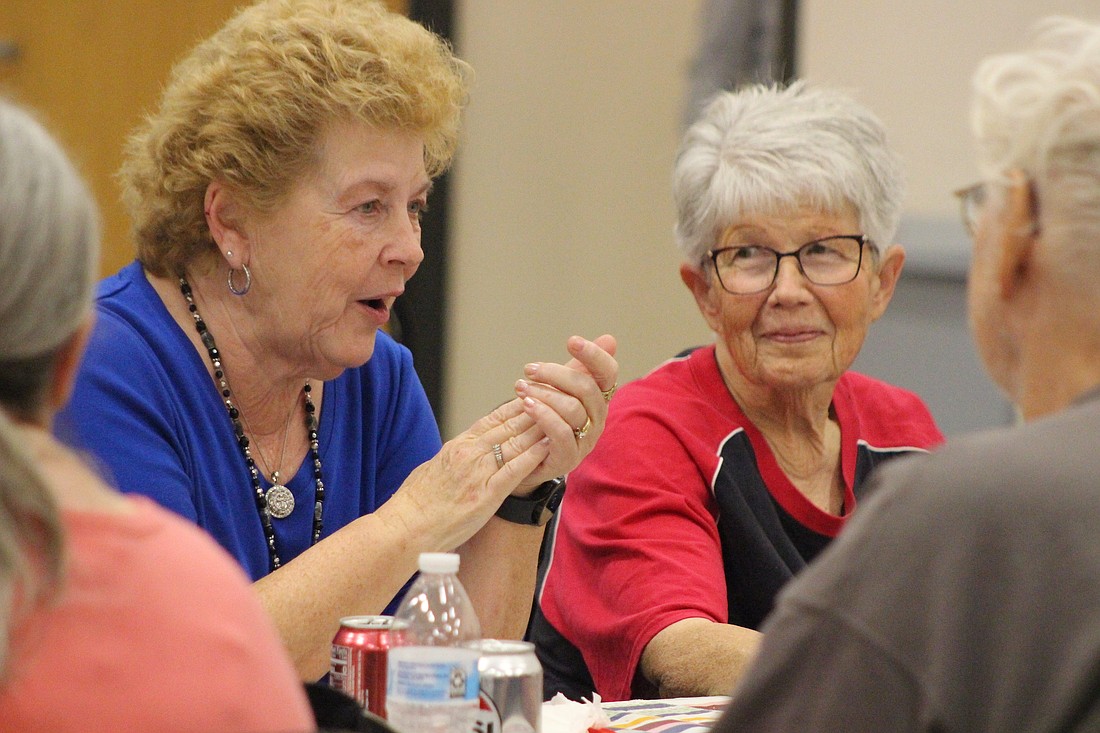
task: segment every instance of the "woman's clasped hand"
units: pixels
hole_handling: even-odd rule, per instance
[[[493,410],[460,435],[445,443],[437,456],[413,470],[401,488],[377,514],[385,517],[391,508],[406,526],[417,528],[417,532],[436,537],[435,549],[442,550],[457,547],[485,524],[508,494],[527,495],[542,483],[566,473],[591,451],[605,424],[608,404],[602,394],[616,384],[618,366],[613,357],[616,345],[614,337],[607,334],[591,341],[575,336],[566,342],[573,359],[567,364],[544,362],[528,364],[515,386],[516,397]],[[498,468],[492,447],[499,445],[504,463]],[[585,424],[591,425],[583,439],[576,434]]]

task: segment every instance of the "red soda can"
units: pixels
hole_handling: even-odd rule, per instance
[[[361,707],[381,717],[385,718],[385,695],[387,680],[387,650],[404,636],[404,623],[389,616],[353,616],[340,619],[340,627],[332,642],[331,650],[329,683],[332,688],[339,690],[356,700]]]

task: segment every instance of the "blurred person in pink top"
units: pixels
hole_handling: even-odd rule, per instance
[[[98,252],[98,216],[88,190],[61,149],[26,111],[0,99],[0,728],[24,732],[183,731],[306,731],[316,728],[307,698],[274,629],[239,566],[198,529],[143,498],[125,497],[108,487],[90,466],[50,435],[53,414],[66,402],[93,318],[92,295]]]

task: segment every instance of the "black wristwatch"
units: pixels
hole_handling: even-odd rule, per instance
[[[565,477],[559,477],[540,484],[530,495],[523,497],[507,496],[496,512],[496,515],[510,522],[523,525],[542,526],[546,524],[558,509],[565,491]]]

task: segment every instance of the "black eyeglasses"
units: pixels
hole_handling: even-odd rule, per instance
[[[975,231],[980,209],[986,199],[987,188],[985,182],[979,182],[953,192],[959,199],[962,220],[965,228],[969,235],[973,236]]]
[[[795,257],[802,274],[813,284],[829,286],[845,284],[855,279],[860,270],[864,244],[872,244],[865,235],[837,235],[810,241],[794,251],[783,253],[761,245],[738,245],[711,250],[706,254],[712,262],[723,289],[732,294],[754,294],[768,289],[776,279],[781,260],[786,257]]]

